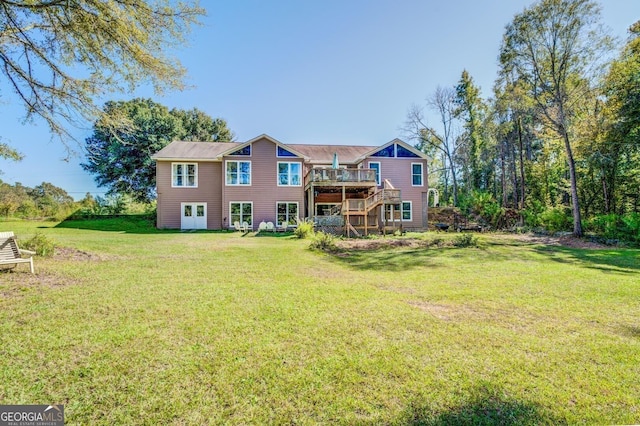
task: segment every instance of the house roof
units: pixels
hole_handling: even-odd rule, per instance
[[[220,156],[228,155],[237,150],[243,148],[248,145],[251,145],[252,143],[261,139],[266,139],[278,146],[289,151],[295,155],[304,158],[305,161],[309,161],[309,158],[302,153],[298,151],[290,145],[286,145],[279,141],[265,134],[262,134],[250,140],[228,150],[221,153]]]
[[[294,149],[309,158],[309,162],[313,164],[332,164],[334,153],[338,155],[338,162],[342,164],[354,164],[356,159],[365,153],[373,149],[375,147],[367,146],[326,145],[296,144],[290,144]]]
[[[222,143],[173,141],[150,158],[157,160],[184,160],[219,161],[222,157],[256,141],[264,138],[283,148],[288,150],[294,154],[304,158],[307,163],[327,165],[332,164],[335,153],[337,154],[339,163],[351,165],[359,163],[365,158],[393,143],[399,143],[422,158],[427,158],[424,154],[399,139],[395,139],[381,146],[322,145],[308,144],[284,144],[266,135],[261,135],[246,142],[239,143],[235,142]]]
[[[223,143],[205,142],[194,142],[174,141],[150,157],[156,160],[190,160],[215,161],[222,153],[244,145],[244,143],[227,142]]]

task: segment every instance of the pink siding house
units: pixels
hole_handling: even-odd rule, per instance
[[[173,142],[151,157],[157,162],[157,228],[229,230],[246,222],[249,228],[256,230],[261,222],[271,222],[279,228],[284,224],[294,225],[298,219],[307,218],[315,221],[318,226],[339,226],[347,235],[361,235],[382,230],[427,228],[427,156],[399,139],[395,139],[381,146],[357,146],[284,144],[267,135],[262,135],[243,143]]]

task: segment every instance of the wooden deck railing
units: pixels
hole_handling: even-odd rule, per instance
[[[396,189],[384,189],[379,191],[364,199],[349,199],[345,200],[342,206],[342,213],[353,213],[353,214],[369,212],[371,209],[384,203],[389,204],[399,204],[401,201],[401,191]]]
[[[345,183],[367,183],[376,185],[376,171],[373,169],[338,169],[314,168],[309,171],[305,177],[305,186],[311,183],[315,183],[325,185],[341,185]]]

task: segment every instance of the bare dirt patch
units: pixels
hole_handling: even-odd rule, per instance
[[[5,298],[11,298],[20,297],[35,291],[40,291],[46,288],[60,288],[79,283],[78,281],[69,277],[49,272],[40,272],[36,271],[36,274],[32,274],[27,270],[23,270],[18,268],[11,270],[0,270],[0,297]]]
[[[506,238],[533,244],[542,244],[550,246],[559,246],[582,249],[589,249],[593,250],[610,248],[609,246],[599,243],[576,237],[572,235],[552,236],[529,234],[503,234],[499,236]]]
[[[400,238],[388,237],[386,238],[364,239],[349,239],[336,241],[336,245],[340,250],[351,251],[364,251],[399,248],[416,248],[443,247],[453,245],[452,241],[437,238],[433,239],[425,238]],[[593,250],[610,248],[609,246],[586,239],[577,238],[572,235],[551,236],[534,234],[488,234],[493,238],[498,239],[503,239],[507,241],[517,241],[529,244],[535,244]]]
[[[336,246],[341,249],[348,250],[372,250],[403,247],[410,248],[427,247],[432,244],[430,241],[422,239],[412,238],[387,238],[385,239],[350,239],[338,241],[336,242]]]
[[[99,261],[104,260],[101,256],[83,251],[74,248],[68,247],[63,247],[57,246],[55,249],[53,258],[59,260],[89,261]]]
[[[11,298],[20,297],[35,291],[39,291],[49,288],[59,288],[77,284],[79,281],[73,278],[48,270],[43,271],[39,267],[37,257],[35,263],[36,274],[31,274],[25,265],[19,265],[13,269],[5,268],[0,269],[0,297],[5,298]],[[83,262],[97,262],[106,260],[105,256],[98,255],[73,248],[56,246],[53,257],[54,260],[62,261]]]

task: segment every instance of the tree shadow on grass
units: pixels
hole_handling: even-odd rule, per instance
[[[389,271],[404,271],[418,267],[436,267],[441,265],[437,260],[437,251],[422,248],[420,249],[381,249],[373,251],[365,250],[357,250],[335,253],[332,258],[335,261],[355,269],[368,271],[372,270]]]
[[[178,229],[157,229],[155,226],[155,217],[147,215],[119,215],[115,216],[110,216],[86,218],[69,218],[64,220],[55,226],[55,228],[78,229],[100,231],[139,234],[156,234],[179,233],[189,232],[200,233],[205,233],[220,232],[225,233],[233,231],[226,231],[192,230],[186,231]]]
[[[522,425],[553,425],[566,424],[566,421],[556,418],[536,404],[531,402],[517,400],[509,397],[492,386],[485,385],[473,390],[470,396],[460,404],[444,409],[433,409],[429,406],[418,403],[411,404],[401,417],[397,423],[407,425],[418,425],[439,426],[462,425],[486,426],[493,425],[511,426]]]
[[[622,249],[610,250],[606,249],[600,250],[579,249],[555,246],[546,246],[533,249],[538,253],[543,255],[556,262],[570,264],[579,264],[591,269],[595,269],[609,273],[634,274],[640,271],[640,250],[630,249]]]

